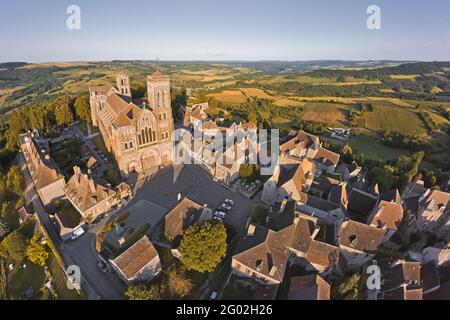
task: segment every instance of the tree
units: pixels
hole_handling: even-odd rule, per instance
[[[249,182],[256,180],[259,176],[260,174],[260,170],[258,165],[254,164],[242,164],[240,167],[239,171],[240,177],[244,179]]]
[[[71,124],[73,121],[73,116],[72,112],[68,103],[64,101],[59,101],[59,102],[55,108],[55,119],[58,126],[62,126]]]
[[[193,225],[187,229],[181,242],[180,248],[179,250],[182,256],[183,264],[189,269],[203,273],[208,272],[213,272],[225,256],[227,249],[227,234],[223,223],[205,221],[201,223]]]
[[[43,267],[44,267],[47,259],[48,259],[49,255],[48,251],[39,242],[39,235],[37,234],[31,239],[30,243],[27,248],[26,255],[30,261]]]
[[[24,179],[20,169],[18,166],[12,166],[8,172],[7,177],[7,184],[6,184],[9,189],[17,195],[19,196],[21,195],[23,191]]]
[[[125,293],[125,296],[130,300],[160,300],[161,298],[159,288],[155,285],[150,286],[150,287],[144,284],[138,284],[134,285],[130,285]]]
[[[188,295],[193,287],[192,283],[190,279],[185,277],[186,276],[174,268],[168,272],[165,278],[165,282],[163,286],[165,294],[167,294],[170,299],[179,299],[184,297]]]
[[[266,222],[267,215],[268,213],[266,207],[261,204],[255,204],[253,208],[250,216],[253,221],[259,224],[265,224]]]
[[[361,280],[361,275],[357,273],[350,276],[352,277],[347,278],[342,282],[340,284],[337,288],[337,292],[334,293],[337,299],[352,300],[357,300],[359,297],[360,293],[359,289],[359,285]]]
[[[20,230],[16,230],[11,233],[2,241],[0,250],[0,254],[5,257],[10,258],[17,263],[19,263],[25,258],[27,246],[27,242],[23,235],[18,231]]]
[[[75,108],[75,112],[77,116],[81,119],[86,121],[86,122],[90,123],[92,122],[91,118],[91,114],[89,98],[88,96],[81,96],[76,99],[74,104]]]
[[[342,149],[343,157],[343,161],[347,163],[351,163],[353,160],[353,152],[351,147],[347,144],[345,145],[344,145]]]

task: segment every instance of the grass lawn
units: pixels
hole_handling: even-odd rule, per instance
[[[58,300],[79,300],[84,298],[79,295],[76,290],[69,290],[66,284],[67,278],[56,258],[49,248],[49,253],[50,253],[49,257],[47,261],[47,265],[51,274],[52,274],[54,283],[54,287],[58,295]]]
[[[378,160],[378,159],[387,160],[397,159],[400,155],[409,155],[412,153],[410,151],[403,149],[392,148],[382,145],[380,141],[377,137],[370,135],[364,134],[356,136],[351,136],[349,143],[350,147],[354,150],[358,150],[359,152],[364,154],[367,159]]]
[[[15,265],[13,270],[8,272],[8,291],[11,299],[22,299],[25,292],[31,288],[32,288],[34,292],[33,299],[39,299],[40,294],[40,290],[44,284],[45,276],[44,269],[40,266],[36,264],[32,263],[25,259],[21,264]],[[21,267],[26,263],[26,268],[24,269]]]
[[[68,204],[61,207],[59,214],[60,218],[65,219],[63,220],[67,223],[67,227],[69,227],[73,228],[78,226],[81,220],[81,216],[77,210],[72,206],[72,205]]]

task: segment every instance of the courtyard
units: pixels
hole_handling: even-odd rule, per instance
[[[234,201],[235,205],[227,214],[225,221],[229,225],[233,226],[239,235],[243,232],[245,226],[253,205],[253,201],[236,192],[226,188],[220,183],[214,181],[209,174],[197,165],[186,165],[182,166],[174,166],[165,168],[150,176],[143,178],[138,188],[134,197],[118,214],[129,211],[130,215],[127,219],[127,223],[131,224],[136,229],[143,224],[151,224],[151,232],[155,231],[163,220],[164,216],[177,204],[178,194],[183,197],[187,197],[196,202],[203,205],[205,204],[214,211],[222,204],[225,199],[230,199]]]

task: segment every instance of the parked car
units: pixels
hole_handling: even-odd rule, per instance
[[[214,215],[216,217],[218,217],[222,219],[225,219],[226,215],[226,213],[222,211],[216,211]]]
[[[76,239],[85,233],[84,229],[80,226],[76,228],[72,231],[71,239],[74,240]]]
[[[226,199],[224,202],[229,205],[232,206],[234,206],[234,201],[230,199]]]
[[[105,273],[109,270],[108,269],[106,265],[103,261],[99,261],[97,265],[101,270],[101,271]]]
[[[223,210],[221,211],[228,211],[232,209],[232,206],[229,205],[225,203],[222,204],[220,209],[225,209]]]

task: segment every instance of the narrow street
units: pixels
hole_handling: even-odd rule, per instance
[[[81,285],[88,298],[92,300],[104,299],[109,300],[119,300],[124,299],[123,292],[126,286],[116,275],[107,275],[100,271],[97,265],[98,259],[95,251],[92,247],[92,244],[95,240],[95,234],[87,233],[75,241],[64,243],[61,241],[51,220],[40,200],[33,185],[32,179],[27,170],[22,153],[19,156],[19,164],[23,173],[26,185],[25,192],[25,199],[27,203],[33,203],[40,222],[46,230],[54,244],[61,254],[66,266],[72,265],[76,265],[80,267],[82,279]]]

